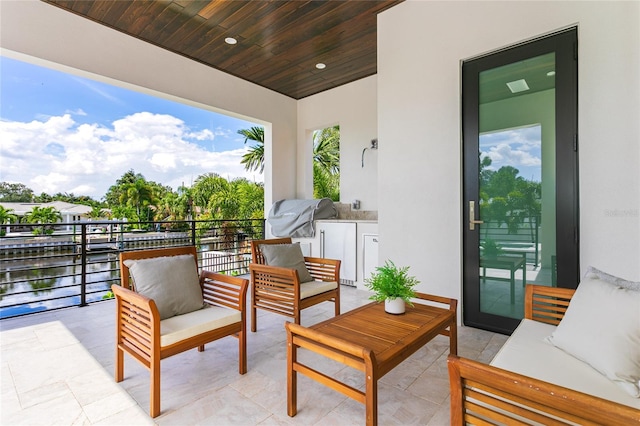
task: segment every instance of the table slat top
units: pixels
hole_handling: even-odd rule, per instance
[[[394,361],[399,353],[409,350],[416,350],[430,340],[450,323],[455,313],[450,310],[423,304],[415,303],[413,307],[407,305],[405,314],[398,315],[385,313],[384,304],[374,302],[312,326],[310,328],[336,338],[344,340],[371,350],[376,358],[378,366],[384,367],[387,362],[393,364],[389,369],[396,365]]]

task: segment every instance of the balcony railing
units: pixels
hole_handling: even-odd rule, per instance
[[[110,221],[63,223],[45,226],[38,224],[2,225],[0,241],[0,318],[7,318],[74,306],[82,306],[109,298],[111,285],[119,282],[118,254],[123,251],[190,245],[198,246],[198,263],[200,268],[235,275],[247,274],[250,260],[250,240],[264,237],[264,219],[239,219],[230,220],[151,222],[133,223]]]

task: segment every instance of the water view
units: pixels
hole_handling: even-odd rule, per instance
[[[85,277],[84,296],[85,304],[101,300],[107,293],[113,283],[119,282],[117,253],[99,253],[87,255],[85,266],[81,257],[71,252],[54,254],[44,253],[31,253],[27,256],[23,255],[15,255],[5,256],[2,261],[0,287],[0,318],[4,318],[53,309],[82,305],[83,277]]]

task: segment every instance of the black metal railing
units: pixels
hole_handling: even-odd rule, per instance
[[[250,240],[264,238],[265,222],[262,218],[229,220],[148,222],[134,223],[107,221],[64,223],[44,226],[40,224],[2,225],[0,235],[0,319],[74,306],[83,306],[110,297],[110,286],[120,281],[118,258],[119,252],[156,248],[194,245],[198,246],[198,263],[200,268],[235,275],[247,274],[250,261]]]

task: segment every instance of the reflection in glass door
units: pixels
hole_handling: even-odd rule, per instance
[[[480,308],[482,312],[515,318],[523,318],[523,288],[526,283],[553,285],[551,258],[555,260],[555,222],[554,218],[555,186],[549,184],[543,194],[542,124],[535,124],[518,128],[491,131],[481,134],[479,139],[480,157],[479,186],[480,190],[479,215],[482,222],[479,226],[480,276]],[[555,168],[551,158],[544,162],[544,182],[554,178],[546,174]],[[554,149],[554,140],[545,141],[545,151]],[[543,204],[545,216],[543,221]]]
[[[564,33],[480,58],[463,64],[464,195],[465,199],[464,244],[464,324],[510,333],[524,316],[525,284],[558,286],[559,264],[565,276],[564,286],[575,287],[577,264],[577,211],[563,207],[564,199],[577,204],[577,167],[574,143],[577,129],[576,64],[574,57],[575,32]]]

